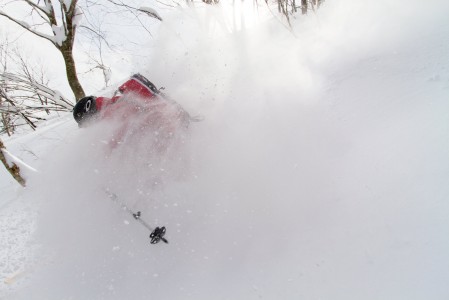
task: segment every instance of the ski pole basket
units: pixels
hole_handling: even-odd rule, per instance
[[[164,227],[156,227],[151,233],[149,237],[150,237],[151,241],[150,240],[151,244],[155,244],[161,241],[162,240],[163,242],[168,244],[168,242],[164,237],[166,230],[166,228]]]

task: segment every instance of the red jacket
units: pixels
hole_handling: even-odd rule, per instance
[[[117,92],[121,94],[121,95],[116,95],[113,98],[101,97],[96,98],[96,107],[99,112],[106,106],[114,103],[121,98],[122,95],[132,94],[134,96],[146,102],[152,101],[156,97],[155,92],[158,90],[153,90],[140,80],[139,79],[144,77],[139,74],[138,75],[134,75],[127,81],[118,88]],[[136,77],[140,75],[140,78]]]
[[[104,97],[97,97],[95,102],[96,108],[102,118],[113,118],[117,117],[123,120],[145,114],[148,122],[161,125],[172,123],[176,125],[188,126],[190,118],[188,114],[179,104],[163,95],[153,84],[140,74],[136,74],[118,88],[116,93],[112,98]],[[148,119],[154,118],[153,121]]]
[[[116,122],[117,128],[113,138],[116,144],[134,137],[140,133],[144,134],[153,133],[157,135],[159,140],[163,141],[174,135],[178,130],[188,127],[190,120],[190,116],[179,104],[163,95],[153,84],[140,74],[135,74],[130,79],[120,86],[112,98],[104,97],[85,97],[92,100],[94,106],[91,110],[79,101],[77,105],[83,106],[78,109],[75,106],[74,113],[74,117],[81,126],[84,117],[79,112],[94,114],[102,120],[110,120]]]

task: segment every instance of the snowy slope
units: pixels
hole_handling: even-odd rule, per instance
[[[22,189],[3,167],[0,171],[1,185],[0,216],[1,227],[0,236],[0,259],[1,263],[0,274],[1,278],[0,287],[0,295],[16,289],[35,263],[35,251],[38,247],[37,243],[30,241],[36,228],[37,210],[38,206],[33,196],[34,192],[28,188]],[[16,135],[6,140],[5,143],[8,150],[31,167],[40,169],[49,150],[65,142],[67,126],[75,128],[70,116],[58,116],[44,124],[35,132],[24,135]],[[22,166],[22,174],[26,179],[31,180],[40,174]]]
[[[162,85],[191,112],[204,114],[205,121],[191,125],[189,136],[180,136],[167,155],[152,152],[151,136],[109,153],[103,142],[111,131],[105,124],[80,130],[65,117],[58,126],[44,128],[35,134],[6,141],[12,152],[20,152],[21,145],[38,153],[37,158],[21,157],[41,171],[30,178],[29,188],[20,192],[2,172],[2,189],[8,197],[1,208],[2,221],[8,229],[2,231],[2,261],[12,260],[16,263],[1,275],[25,269],[14,283],[0,286],[9,299],[413,299],[447,299],[449,295],[449,219],[449,163],[447,159],[449,148],[449,24],[445,16],[449,6],[441,2],[423,6],[413,3],[406,6],[379,1],[360,4],[328,0],[317,16],[298,20],[293,35],[276,21],[262,23],[246,30],[216,34],[219,23],[197,11],[184,18],[185,10],[166,18],[144,71],[156,84]],[[105,196],[102,188],[111,188],[132,209],[139,210],[151,225],[166,225],[169,244],[150,245],[145,230]],[[23,207],[27,207],[28,215],[14,223]]]

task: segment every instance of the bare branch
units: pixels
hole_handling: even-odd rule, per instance
[[[40,6],[29,0],[24,0],[27,4],[34,8],[38,11],[44,14],[48,17],[50,17],[50,12],[46,10],[48,9],[46,8],[44,8]]]
[[[156,10],[153,9],[148,7],[141,7],[137,10],[146,14],[151,17],[158,19],[160,21],[162,21],[162,19]]]
[[[5,17],[17,24],[28,31],[34,34],[51,42],[51,43],[55,44],[54,39],[50,36],[46,34],[41,33],[31,28],[31,26],[25,22],[23,22],[12,17],[0,10],[0,15]]]
[[[94,34],[95,35],[111,49],[111,47],[110,45],[102,33],[101,33],[97,30],[93,30],[92,28],[85,26],[81,25],[80,28],[85,29]]]
[[[68,18],[67,13],[67,9],[64,2],[62,1],[60,1],[61,5],[60,4],[61,14],[62,17],[61,17],[63,25],[65,36],[69,35],[68,34],[67,21]]]

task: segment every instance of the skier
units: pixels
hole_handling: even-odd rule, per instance
[[[118,157],[126,162],[120,166],[120,172],[126,175],[117,176],[115,169],[114,176],[107,182],[117,188],[112,182],[117,178],[137,177],[136,174],[144,175],[134,181],[140,191],[150,188],[160,187],[166,176],[178,176],[183,171],[179,169],[179,164],[172,164],[176,171],[170,172],[171,161],[182,162],[182,155],[176,151],[168,151],[168,149],[177,150],[177,146],[182,145],[183,132],[192,120],[197,122],[198,118],[193,118],[177,103],[166,96],[146,78],[140,74],[133,74],[131,78],[121,85],[111,98],[90,96],[82,98],[74,107],[73,116],[79,127],[86,127],[98,121],[105,121],[106,127],[110,128],[113,136],[109,139],[108,158],[110,158],[109,154],[115,152],[117,146],[121,144],[133,146],[121,148],[126,151],[118,151]],[[153,228],[142,219],[141,211],[134,211],[114,193],[105,188],[106,194],[124,210],[130,214],[138,222],[152,232],[149,236],[151,244],[155,244],[161,241],[168,243],[165,237],[166,230],[165,226]],[[174,157],[169,155],[174,153]]]
[[[150,104],[159,108],[162,106],[176,110],[177,116],[183,123],[187,127],[190,118],[189,114],[178,104],[159,91],[155,85],[142,75],[140,74],[133,74],[131,78],[121,85],[114,94],[112,98],[104,97],[87,96],[79,100],[75,106],[73,112],[74,118],[81,128],[89,124],[89,121],[94,120],[99,116],[98,113],[104,111],[109,111],[101,117],[108,117],[113,114],[113,110],[117,110],[123,105],[111,105],[114,104],[119,104],[121,99],[127,98],[127,104],[133,104],[135,110],[139,108],[141,104]],[[129,101],[132,97],[133,101]]]
[[[187,128],[192,119],[188,113],[177,103],[166,96],[152,83],[146,78],[140,74],[133,74],[132,77],[120,86],[111,98],[90,96],[81,99],[75,106],[73,112],[74,119],[78,123],[79,127],[85,127],[98,120],[115,120],[120,124],[116,131],[112,140],[115,144],[123,142],[130,133],[134,135],[138,132],[144,130],[150,130],[157,133],[162,144],[168,138],[180,129]],[[164,144],[159,146],[163,148]]]

